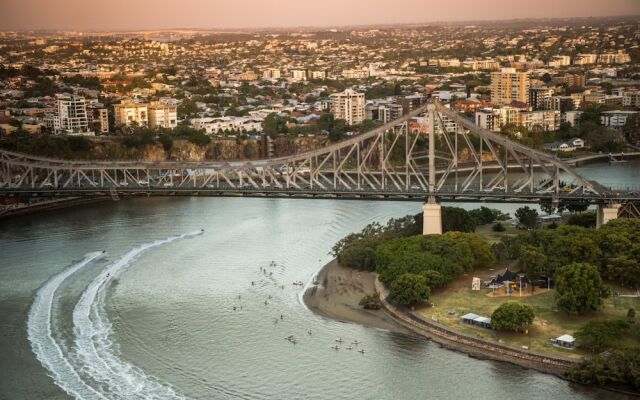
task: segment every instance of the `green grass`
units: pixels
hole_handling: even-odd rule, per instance
[[[527,297],[518,297],[517,290],[512,297],[487,297],[488,290],[471,291],[471,275],[463,278],[451,287],[434,292],[431,298],[434,307],[424,308],[417,312],[428,318],[436,318],[439,322],[456,330],[472,335],[519,347],[530,345],[530,350],[573,358],[579,358],[585,354],[579,349],[568,350],[555,347],[549,343],[549,339],[554,338],[566,333],[572,334],[588,321],[621,318],[625,318],[629,308],[639,309],[640,305],[640,299],[615,297],[606,300],[603,309],[597,312],[581,316],[572,316],[560,311],[556,311],[554,297],[555,291]],[[474,327],[460,322],[460,316],[470,312],[480,315],[490,317],[494,310],[502,303],[513,300],[529,304],[534,308],[536,318],[533,325],[529,330],[529,336],[523,333],[500,332]],[[447,311],[455,311],[455,316],[448,316]],[[624,343],[635,345],[640,345],[640,343]],[[463,288],[459,285],[467,283]]]
[[[475,233],[490,243],[495,243],[500,241],[502,237],[507,236],[512,236],[525,231],[516,229],[516,228],[510,224],[515,220],[507,220],[499,222],[505,227],[505,231],[501,232],[496,232],[492,230],[494,223],[485,225],[481,225],[476,227]]]

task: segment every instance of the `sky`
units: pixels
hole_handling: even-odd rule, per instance
[[[312,26],[335,26],[456,21],[513,19],[517,18],[574,17],[640,15],[640,0],[322,0],[318,1],[302,0],[0,0],[0,30],[60,29],[65,30],[128,30],[186,28],[216,29]]]

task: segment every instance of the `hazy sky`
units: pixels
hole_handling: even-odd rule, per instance
[[[317,0],[313,1],[307,0],[0,0],[0,30],[29,29],[125,30],[130,29],[182,28],[230,28],[357,25],[387,23],[411,23],[420,22],[553,17],[572,17],[634,15],[640,14],[640,0]]]

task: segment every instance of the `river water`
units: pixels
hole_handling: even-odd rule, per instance
[[[0,222],[0,399],[157,399],[178,398],[201,399],[506,399],[578,399],[619,398],[611,394],[570,384],[557,378],[507,364],[473,359],[421,339],[326,319],[310,312],[300,300],[304,289],[291,284],[295,279],[308,283],[321,266],[331,258],[328,253],[335,241],[369,223],[420,212],[420,203],[398,202],[219,198],[138,198],[98,204]],[[612,166],[599,164],[579,169],[585,176],[613,185],[638,185],[638,162]],[[337,337],[362,341],[367,353],[331,349]],[[283,339],[291,334],[300,339],[295,345]],[[504,211],[513,211],[517,205],[501,205]]]

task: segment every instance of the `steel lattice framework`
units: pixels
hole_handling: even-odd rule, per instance
[[[38,157],[0,150],[0,195],[113,195],[123,194],[252,195],[281,195],[307,197],[353,197],[424,198],[428,197],[532,201],[570,199],[580,199],[592,202],[610,198],[603,187],[580,176],[570,167],[551,155],[534,150],[500,135],[483,129],[437,102],[429,102],[398,119],[370,131],[324,147],[292,156],[248,161],[214,162],[69,161]],[[417,117],[426,122],[427,131],[410,129],[409,121]]]

